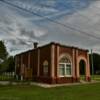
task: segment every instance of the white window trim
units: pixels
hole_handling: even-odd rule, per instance
[[[64,64],[65,73],[64,71],[65,74],[66,74],[66,65],[71,65],[71,75],[64,75],[59,75],[59,77],[72,77],[72,63],[59,63],[60,66],[60,64]],[[59,67],[58,70],[59,72]]]

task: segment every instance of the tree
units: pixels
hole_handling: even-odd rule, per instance
[[[0,73],[6,72],[10,72],[14,71],[15,64],[14,63],[14,58],[11,56],[8,57],[8,53],[6,47],[7,46],[5,46],[3,41],[0,41]]]
[[[7,58],[8,54],[8,53],[5,46],[3,41],[0,41],[0,59],[5,60]]]
[[[8,59],[5,59],[3,63],[0,64],[0,73],[1,75],[4,71],[5,73],[8,67]]]
[[[93,66],[94,74],[100,74],[100,54],[94,53],[93,53],[92,57],[93,55]],[[91,53],[90,56],[90,62],[91,74],[92,72],[92,66],[91,57]]]
[[[15,64],[13,56],[10,56],[7,60],[8,66],[6,71],[9,72],[13,72],[15,69]]]
[[[15,68],[14,58],[11,56],[7,58],[4,62],[0,64],[0,73],[7,72],[12,72],[16,69]]]

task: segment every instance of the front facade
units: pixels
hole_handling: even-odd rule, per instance
[[[36,47],[35,45],[35,49],[19,54],[15,56],[16,74],[16,76],[20,78],[22,80],[31,80],[37,82],[50,83],[48,84],[66,83],[79,82],[80,80],[81,73],[83,65],[84,65],[84,72],[85,76],[84,77],[86,81],[90,81],[90,70],[89,59],[89,55],[87,50],[79,49],[80,48],[66,46],[56,43],[50,43],[50,44],[40,47]]]

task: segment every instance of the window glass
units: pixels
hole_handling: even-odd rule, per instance
[[[44,66],[43,70],[44,74],[44,75],[48,75],[48,66]]]
[[[71,75],[71,65],[67,64],[66,65],[66,75]]]
[[[59,76],[70,76],[72,74],[71,70],[72,72],[72,68],[70,59],[69,59],[65,56],[63,57],[59,60]]]
[[[48,61],[44,61],[43,64],[43,73],[45,76],[48,75]]]
[[[65,68],[64,64],[59,64],[59,75],[61,76],[65,75],[65,69],[64,66]]]
[[[70,63],[70,60],[65,56],[62,58],[61,58],[59,62],[62,63]]]

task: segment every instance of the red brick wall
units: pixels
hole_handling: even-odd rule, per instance
[[[55,77],[57,77],[57,58],[58,60],[57,53],[57,45],[55,45],[55,57],[54,55],[55,59],[54,57],[55,62],[54,66],[55,64]]]
[[[60,50],[59,53],[60,55],[64,53],[66,53],[70,55],[71,57],[72,55],[72,48],[68,48],[63,46],[60,46]]]
[[[33,68],[34,66],[33,67],[34,63],[34,59],[33,61],[34,53],[32,50],[30,53],[30,67]]]
[[[51,72],[50,74],[51,70],[50,71],[51,63],[51,58],[50,60],[51,56],[51,46],[49,45],[41,48],[40,49],[40,76],[44,76],[43,71],[43,63],[46,59],[47,60],[49,64],[48,67],[49,73],[48,71],[48,76],[50,76]]]
[[[86,58],[87,58],[87,52],[86,52],[82,50],[78,50],[78,56],[82,56]]]
[[[61,77],[63,78],[59,78],[57,79],[57,83],[60,83],[58,84],[63,83],[72,83],[73,82],[73,78],[71,77]]]
[[[65,77],[57,77],[57,67],[58,63],[57,65],[57,58],[59,61],[59,57],[57,57],[57,46],[59,46],[59,52],[59,56],[63,54],[69,54],[72,58],[72,48],[68,48],[64,46],[60,46],[61,45],[57,44],[55,46],[55,76],[56,78],[53,79],[53,82],[56,83],[69,83],[73,82],[72,77],[67,77],[69,78]]]
[[[24,67],[28,67],[28,53],[24,53],[23,55],[22,53],[23,59],[23,64],[26,66]]]
[[[33,53],[33,56],[31,56],[32,58],[33,70],[33,76],[37,76],[37,72],[38,64],[38,52],[36,48],[32,53]]]
[[[20,56],[16,56],[15,60],[16,58],[16,74],[20,74],[20,67],[21,63]]]

